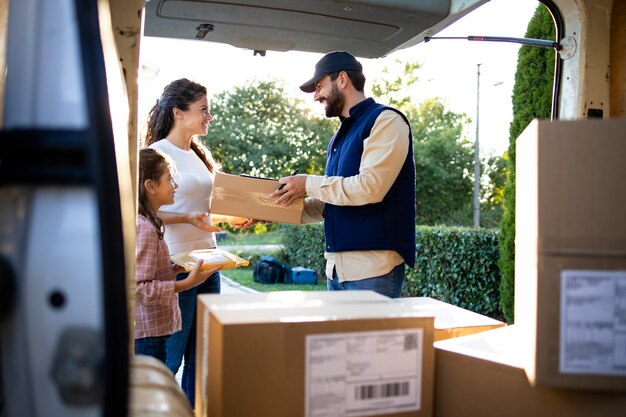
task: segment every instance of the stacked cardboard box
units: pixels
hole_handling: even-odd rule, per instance
[[[505,326],[505,323],[477,313],[428,297],[407,297],[396,300],[410,307],[417,312],[434,317],[434,340],[436,341],[468,335]]]
[[[198,297],[198,355],[196,377],[196,416],[227,417],[267,416],[280,417],[365,416],[432,417],[433,380],[434,376],[433,319],[414,312],[408,307],[370,291],[330,292],[294,292],[278,294],[246,294],[227,296],[205,295]]]
[[[626,415],[626,393],[610,391],[605,392],[582,390],[531,387],[527,378],[518,341],[517,324],[468,336],[435,342],[436,357],[434,417],[553,417],[557,416],[578,417],[597,417],[622,416]]]
[[[523,354],[525,368],[532,385],[547,387],[626,391],[626,187],[624,183],[626,176],[626,120],[555,121],[533,121],[517,141],[516,156],[516,271],[515,322],[519,330],[519,345],[525,347]]]

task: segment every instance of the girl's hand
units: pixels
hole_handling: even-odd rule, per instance
[[[173,263],[172,264],[172,269],[175,275],[179,275],[178,274],[186,271],[184,267],[180,265]]]
[[[221,269],[221,265],[216,267],[208,269],[201,269],[204,262],[203,260],[199,260],[193,269],[185,279],[176,282],[176,291],[178,292],[187,290],[199,285],[205,281],[213,274]]]
[[[188,222],[193,225],[202,230],[209,232],[218,232],[222,231],[222,228],[217,226],[213,226],[208,223],[209,216],[209,212],[190,212],[188,215]]]
[[[214,267],[209,269],[201,269],[204,262],[203,260],[199,260],[196,265],[190,273],[188,278],[192,280],[195,284],[194,286],[198,285],[202,283],[212,275],[221,269],[221,266]]]

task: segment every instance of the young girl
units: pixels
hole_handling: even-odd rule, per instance
[[[200,284],[217,271],[220,267],[201,271],[202,262],[198,262],[195,268],[185,279],[176,281],[175,272],[170,261],[168,248],[163,238],[164,229],[163,222],[156,214],[160,207],[165,204],[172,204],[177,186],[172,177],[173,166],[166,155],[157,150],[148,148],[139,150],[139,161],[138,213],[136,227],[136,295],[135,318],[135,353],[153,356],[166,363],[166,342],[169,336],[181,329],[181,314],[178,302],[178,292],[187,290]]]

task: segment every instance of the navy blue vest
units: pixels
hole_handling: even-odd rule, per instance
[[[361,206],[339,206],[325,203],[324,214],[324,221],[327,252],[359,251],[368,250],[393,250],[398,252],[410,267],[414,267],[415,261],[415,169],[410,124],[404,115],[398,110],[376,103],[371,97],[350,108],[350,117],[343,120],[341,126],[330,141],[325,175],[348,177],[358,175],[363,148],[363,141],[370,136],[370,132],[377,118],[382,111],[388,109],[396,111],[409,125],[409,145],[404,163],[396,180],[382,201],[378,203]]]

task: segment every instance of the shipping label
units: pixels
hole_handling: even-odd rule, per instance
[[[626,271],[562,270],[561,275],[560,361],[559,368],[561,373],[572,374],[607,375],[626,376]]]
[[[353,417],[415,411],[421,408],[423,347],[423,329],[413,328],[382,331],[338,333],[310,335],[306,336],[305,359],[306,363],[305,384],[305,417]]]

